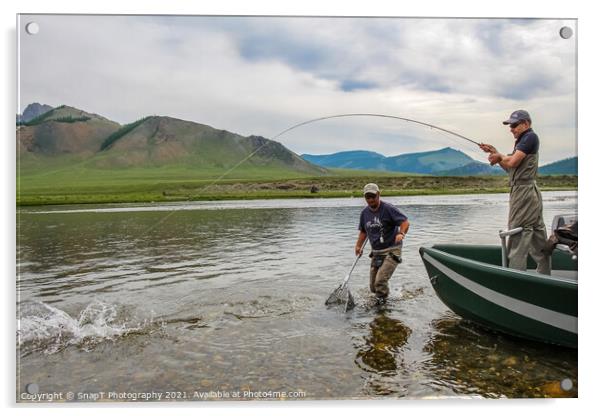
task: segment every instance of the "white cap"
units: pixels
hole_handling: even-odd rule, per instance
[[[380,190],[377,184],[373,183],[369,183],[365,185],[363,189],[363,193],[364,195],[369,193],[374,194],[380,193]]]

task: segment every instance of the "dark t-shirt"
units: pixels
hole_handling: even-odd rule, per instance
[[[515,150],[519,150],[523,152],[528,155],[537,153],[539,148],[539,139],[537,135],[531,128],[522,133],[522,135],[516,140],[515,145]]]
[[[392,205],[381,200],[380,205],[377,211],[372,211],[367,205],[362,211],[360,217],[359,230],[364,230],[367,234],[371,245],[374,250],[381,250],[395,245],[395,235],[398,231],[400,223],[408,219],[399,209]]]

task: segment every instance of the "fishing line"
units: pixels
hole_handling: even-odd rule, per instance
[[[421,125],[435,129],[452,135],[470,142],[478,146],[479,143],[462,135],[447,129],[431,124],[408,118],[390,115],[374,113],[349,113],[345,114],[339,114],[316,118],[299,123],[285,129],[263,143],[252,152],[218,177],[208,184],[201,188],[200,194],[218,182],[256,154],[265,146],[285,134],[293,130],[306,125],[330,119],[350,117],[376,117],[400,120]],[[146,229],[143,234],[150,232],[164,222],[174,214],[177,210],[173,210],[154,224]],[[183,299],[191,295],[186,295],[182,298],[176,300],[176,304]]]
[[[293,130],[303,126],[321,121],[338,118],[353,117],[373,117],[393,119],[404,121],[421,125],[435,129],[441,132],[447,133],[470,142],[478,146],[480,143],[453,131],[431,124],[408,118],[390,115],[375,113],[346,113],[321,117],[301,122],[285,129],[263,143],[256,149],[217,178],[209,184],[202,188],[199,193],[203,192],[210,187],[214,185],[242,164],[260,151],[263,147],[287,133]],[[155,224],[145,231],[148,232],[155,228],[166,220],[177,211],[173,210]],[[175,300],[176,305],[184,299],[193,295],[192,293]]]
[[[218,182],[256,154],[266,145],[287,133],[293,130],[306,125],[330,119],[350,117],[372,117],[393,119],[400,120],[421,125],[447,133],[472,143],[478,146],[481,144],[478,142],[453,131],[428,123],[409,118],[376,113],[347,113],[341,114],[326,116],[304,121],[287,128],[264,142],[256,149],[221,175],[213,181],[200,189],[199,194],[203,192]],[[176,212],[175,209],[145,231],[148,232],[160,225],[172,215]]]
[[[199,193],[203,192],[215,184],[226,176],[243,163],[249,159],[257,153],[264,146],[270,142],[267,140],[262,144],[255,150],[240,161],[231,168],[217,178],[212,182],[201,188]],[[146,232],[148,232],[155,228],[162,223],[177,211],[173,210],[168,214],[156,223],[147,229]]]
[[[431,124],[408,118],[390,115],[375,113],[348,113],[346,114],[341,114],[328,116],[317,118],[299,123],[282,131],[270,140],[274,140],[284,134],[292,130],[305,125],[324,120],[347,117],[365,116],[366,117],[376,117],[394,119],[400,120],[425,126],[447,133],[468,141],[478,146],[480,145],[480,143],[453,131]]]

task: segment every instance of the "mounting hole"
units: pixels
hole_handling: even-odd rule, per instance
[[[560,384],[562,389],[565,391],[568,391],[572,390],[573,386],[573,383],[571,379],[567,378],[565,379],[563,379]]]
[[[565,26],[561,28],[559,32],[561,38],[566,39],[572,38],[573,32],[572,28]]]
[[[26,32],[31,35],[36,35],[39,31],[39,25],[35,22],[29,22],[25,27]]]
[[[35,383],[30,383],[25,386],[25,388],[27,393],[33,395],[33,394],[37,394],[39,391],[39,386]]]

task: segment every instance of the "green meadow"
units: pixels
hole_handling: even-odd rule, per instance
[[[173,165],[102,169],[90,167],[86,161],[80,162],[74,158],[63,156],[37,164],[35,160],[28,160],[17,166],[17,206],[67,204],[151,202],[244,199],[354,197],[361,197],[363,184],[376,181],[381,187],[385,196],[447,194],[490,193],[507,192],[507,178],[503,176],[446,177],[405,174],[393,172],[387,172],[333,169],[321,176],[304,175],[287,169],[271,166],[257,166],[246,163],[230,170],[214,167],[202,169],[191,165]],[[541,190],[564,190],[577,189],[577,176],[542,176],[538,180]]]

